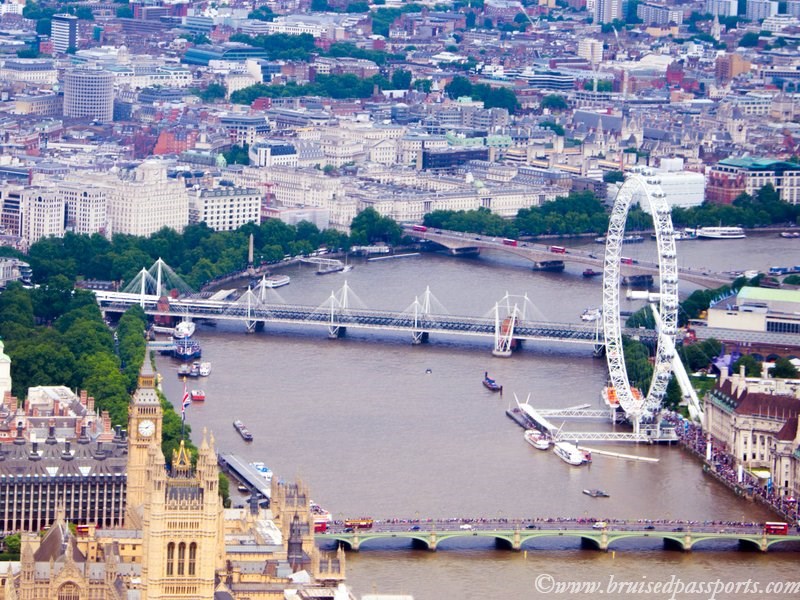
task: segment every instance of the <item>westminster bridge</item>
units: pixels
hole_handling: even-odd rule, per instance
[[[792,529],[788,534],[767,534],[762,524],[754,523],[633,521],[551,520],[524,520],[493,519],[489,520],[422,521],[412,520],[377,522],[369,529],[349,528],[338,522],[325,532],[314,534],[318,543],[335,542],[352,551],[359,551],[365,544],[396,539],[407,539],[413,547],[436,551],[444,541],[456,539],[494,539],[497,548],[517,551],[542,549],[531,542],[540,539],[578,539],[582,547],[604,551],[614,550],[614,543],[629,539],[660,540],[665,550],[690,551],[700,546],[719,547],[715,542],[738,542],[739,549],[766,552],[773,546],[789,544],[800,549],[800,531]],[[376,544],[374,549],[380,549],[382,545]]]

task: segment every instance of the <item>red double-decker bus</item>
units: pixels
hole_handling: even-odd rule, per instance
[[[422,225],[413,225],[412,228],[413,231],[424,232],[426,232],[428,228],[426,226]]]
[[[787,535],[789,531],[789,525],[785,522],[766,522],[764,526],[764,530],[765,534],[772,535]]]
[[[501,241],[504,245],[513,246],[517,246],[518,244],[517,240],[513,239],[505,238]]]

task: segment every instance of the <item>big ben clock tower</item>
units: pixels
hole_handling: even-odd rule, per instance
[[[129,407],[127,497],[127,514],[129,519],[144,503],[147,490],[148,475],[147,471],[149,446],[156,444],[160,454],[163,414],[159,397],[156,391],[156,376],[152,368],[149,358],[145,357],[139,376],[137,389],[134,393]]]

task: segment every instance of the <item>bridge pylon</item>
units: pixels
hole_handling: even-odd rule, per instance
[[[500,314],[500,305],[496,302],[495,309],[495,323],[493,355],[499,357],[510,357],[518,341],[514,339],[514,331],[520,319],[521,313],[517,304],[515,304],[507,311],[508,315],[501,319]]]
[[[412,332],[412,344],[416,345],[429,342],[429,332],[425,331],[420,328],[420,317],[429,317],[431,310],[431,294],[430,287],[427,286],[421,303],[416,296],[413,306],[414,310],[414,326]]]

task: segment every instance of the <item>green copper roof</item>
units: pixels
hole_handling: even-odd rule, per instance
[[[737,297],[740,304],[742,300],[761,301],[790,302],[795,302],[800,304],[800,290],[789,290],[757,287],[745,286],[739,292]]]
[[[800,170],[800,164],[767,158],[745,157],[729,158],[718,161],[721,165],[737,167],[752,170],[791,170],[795,169]]]

